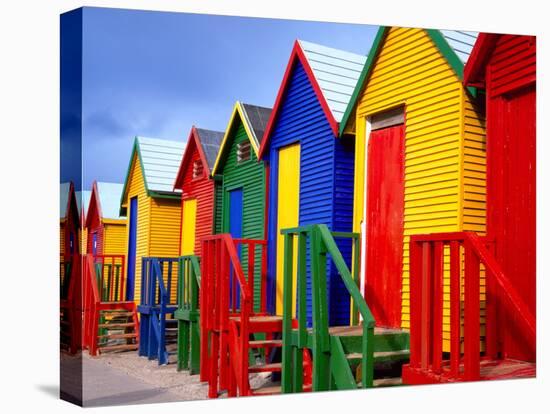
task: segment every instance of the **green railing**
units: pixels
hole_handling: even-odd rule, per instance
[[[310,225],[301,227],[281,230],[284,237],[283,301],[283,324],[282,389],[283,393],[300,392],[303,388],[303,350],[309,347],[313,352],[312,391],[325,391],[330,389],[332,370],[336,369],[331,365],[331,340],[328,321],[329,311],[327,301],[327,253],[330,257],[352,299],[352,325],[358,322],[357,312],[362,316],[362,339],[361,384],[363,388],[373,387],[374,332],[375,320],[359,289],[359,234],[353,233],[331,232],[326,225]],[[306,278],[307,258],[307,242],[309,238],[310,247],[312,320],[311,339],[307,326],[307,282]],[[335,238],[347,238],[352,240],[354,248],[353,275],[349,269],[336,243]],[[296,305],[296,320],[293,324],[293,303],[294,239],[297,238]],[[293,325],[297,332],[293,339]]]
[[[199,258],[193,255],[179,257],[177,296],[177,301],[178,307],[173,316],[178,320],[178,358],[177,367],[178,371],[185,370],[190,370],[190,374],[198,374],[200,369],[200,338],[199,315],[199,289],[201,281],[201,276]]]

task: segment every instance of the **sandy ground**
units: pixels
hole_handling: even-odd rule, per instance
[[[199,381],[199,375],[189,375],[188,371],[177,372],[175,362],[164,366],[159,366],[157,361],[151,361],[146,358],[138,356],[136,352],[111,353],[92,358],[85,351],[81,357],[62,356],[65,375],[74,379],[79,377],[81,371],[83,379],[82,384],[83,391],[81,395],[84,406],[99,406],[184,401],[207,399],[208,385]],[[251,377],[250,383],[253,388],[271,385],[270,376],[266,374],[258,374]],[[74,394],[78,394],[79,381],[71,381]],[[220,398],[226,398],[225,393],[221,393]]]

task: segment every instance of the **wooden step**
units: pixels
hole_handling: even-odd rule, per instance
[[[100,328],[123,328],[134,327],[135,325],[133,322],[131,323],[102,323],[97,326]]]
[[[98,347],[98,348],[100,352],[118,351],[137,350],[138,348],[138,344],[126,344],[122,345],[101,346]]]
[[[394,377],[392,378],[382,378],[373,380],[373,386],[376,387],[385,387],[402,385],[402,381],[401,377]]]
[[[250,347],[253,348],[273,347],[282,347],[282,340],[253,340],[249,342]]]
[[[396,361],[394,360],[408,359],[410,354],[409,350],[399,350],[397,351],[374,352],[374,356],[375,362]],[[354,360],[363,358],[361,353],[351,353],[346,355],[347,360]]]
[[[137,338],[139,334],[135,333],[129,333],[127,334],[112,334],[100,335],[99,334],[98,339],[118,339]]]
[[[282,368],[282,363],[269,363],[271,364],[256,365],[250,366],[249,369],[249,373],[271,372],[281,372]]]
[[[124,310],[113,310],[107,309],[109,310],[103,310],[99,311],[103,314],[106,314],[111,317],[131,317],[135,313]],[[107,315],[103,315],[101,316],[105,316]]]

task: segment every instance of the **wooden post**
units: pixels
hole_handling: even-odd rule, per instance
[[[480,263],[469,243],[465,243],[465,325],[464,344],[465,351],[464,360],[464,375],[466,380],[474,381],[479,379],[480,373]]]
[[[460,245],[458,241],[450,241],[450,318],[451,340],[450,347],[451,373],[454,378],[459,377],[459,369],[461,352],[460,347],[461,325],[461,264]]]
[[[421,291],[420,330],[420,367],[424,370],[429,370],[431,356],[430,353],[430,347],[432,343],[431,328],[430,330],[432,318],[431,310],[432,304],[432,263],[431,259],[432,253],[431,242],[422,242],[421,271],[420,275],[421,279]]]
[[[293,262],[293,236],[290,233],[284,234],[284,253],[283,282],[283,330],[282,335],[283,339],[282,356],[281,389],[283,393],[289,393],[293,392],[292,376],[293,367],[292,354],[292,341],[291,337],[292,333],[292,284]]]
[[[422,252],[422,248],[418,242],[411,240],[409,244],[410,254],[410,314],[411,321],[410,328],[410,366],[417,369],[420,365],[421,353],[421,323],[422,283],[422,270],[421,266]]]
[[[443,312],[443,242],[439,241],[435,241],[433,247],[433,297],[432,330],[432,370],[436,373],[441,373],[442,355],[442,334]]]

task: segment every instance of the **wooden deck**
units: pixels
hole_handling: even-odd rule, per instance
[[[536,377],[536,363],[509,359],[499,360],[486,360],[481,360],[480,369],[480,377],[478,381],[528,378],[532,378]],[[418,368],[412,368],[409,366],[404,366],[403,371],[403,382],[406,384],[426,384],[456,382],[461,382],[466,381],[464,378],[452,376],[448,366],[444,366],[441,373],[436,373]],[[459,368],[460,373],[464,372],[464,367],[462,364]]]

